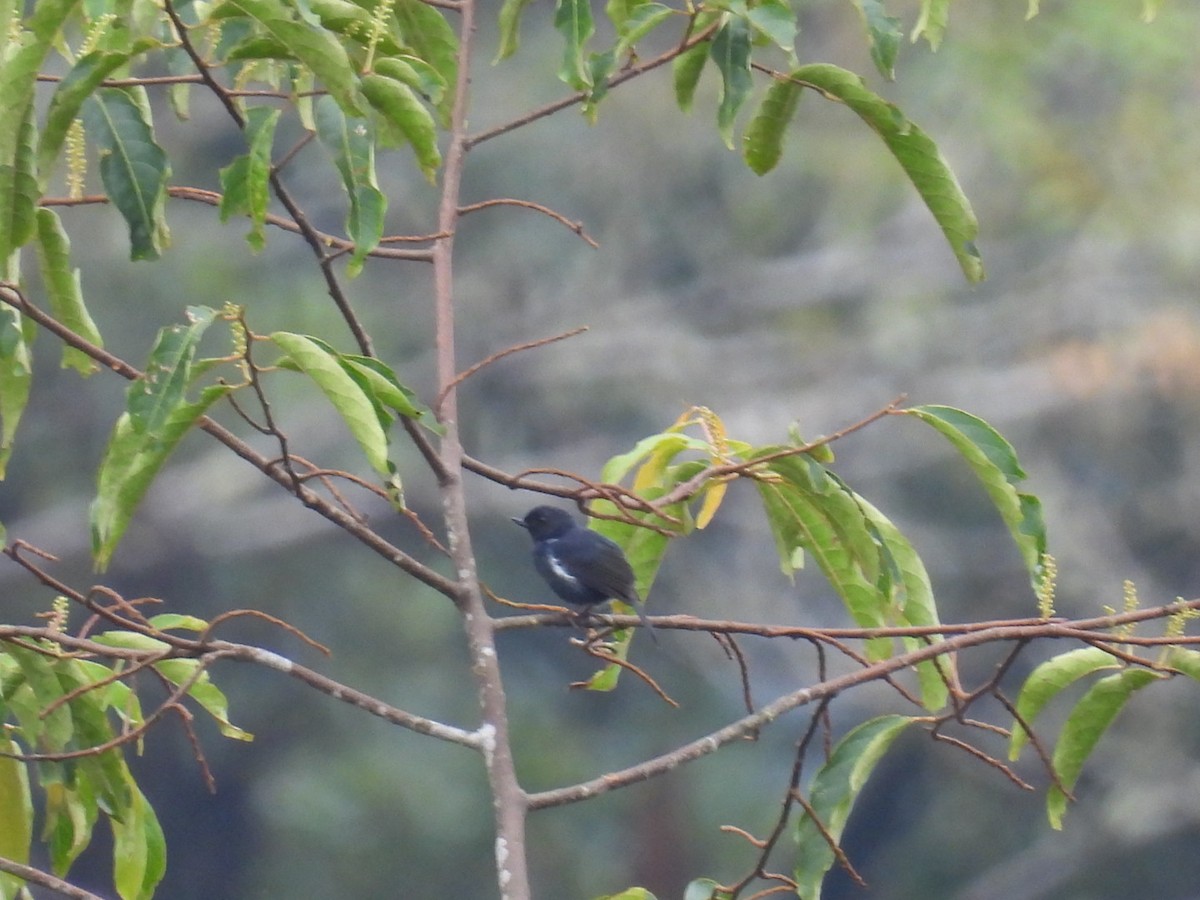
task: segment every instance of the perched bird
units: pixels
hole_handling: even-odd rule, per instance
[[[529,511],[523,519],[514,517],[512,521],[526,529],[534,541],[533,557],[535,568],[558,597],[572,605],[586,607],[597,605],[612,599],[618,599],[632,606],[656,642],[652,627],[642,611],[640,598],[634,586],[634,573],[621,548],[611,540],[593,531],[579,526],[570,514],[560,509],[548,506],[537,506]]]

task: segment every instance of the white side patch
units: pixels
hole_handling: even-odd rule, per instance
[[[559,562],[552,552],[546,556],[548,563],[551,569],[557,576],[573,585],[578,585],[578,580],[567,571]]]

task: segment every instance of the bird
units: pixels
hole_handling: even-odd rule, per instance
[[[641,600],[634,586],[634,573],[622,550],[616,543],[594,531],[579,526],[573,517],[562,509],[544,505],[534,507],[522,518],[513,517],[512,521],[527,530],[534,542],[533,559],[535,568],[558,597],[573,606],[589,607],[601,604],[611,599],[618,599],[631,606],[656,643],[657,638],[641,607]]]

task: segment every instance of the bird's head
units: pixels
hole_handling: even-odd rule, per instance
[[[561,509],[548,506],[537,506],[529,511],[523,519],[514,517],[512,521],[526,529],[534,540],[545,540],[559,537],[576,527],[576,523],[569,513]]]

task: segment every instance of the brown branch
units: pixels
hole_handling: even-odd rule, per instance
[[[588,326],[581,326],[551,337],[543,338],[514,345],[494,353],[488,356],[459,373],[447,384],[440,391],[434,403],[434,409],[440,412],[443,403],[448,392],[455,389],[463,382],[485,367],[513,354],[533,349],[576,336],[588,330]]]
[[[465,139],[464,146],[468,150],[486,141],[518,129],[585,100],[589,92],[579,91],[527,113],[517,118],[480,132]],[[609,79],[607,86],[610,90],[670,62],[690,48],[709,39],[718,29],[720,23],[715,23],[702,31],[687,38],[674,48],[647,61],[627,68]]]
[[[645,683],[665,702],[676,709],[680,708],[679,703],[669,696],[656,681],[645,670],[613,653],[598,646],[595,641],[588,640],[577,642],[589,655],[606,663],[615,665],[630,672]],[[578,682],[570,684],[572,688],[588,687],[588,682]]]
[[[867,883],[854,867],[847,856],[834,837],[828,830],[806,798],[797,790],[792,792],[796,803],[802,807],[826,842],[835,856],[839,864],[855,883],[864,888],[868,887]]]
[[[1037,624],[984,623],[982,629],[963,626],[960,632],[943,640],[885,659],[866,667],[781,696],[752,714],[742,717],[721,728],[677,748],[633,766],[573,785],[532,794],[527,799],[531,810],[575,802],[660,775],[715,752],[728,743],[742,738],[796,708],[837,695],[856,686],[872,682],[941,655],[980,645],[1012,640],[1052,639],[1073,636],[1072,632],[1094,628],[1110,628],[1151,618],[1162,618],[1189,609],[1200,608],[1200,599],[1153,608],[1072,622],[1065,627],[1057,621],[1035,620]],[[862,639],[878,636],[879,629],[835,629],[842,632],[853,631]],[[722,630],[717,622],[688,630]],[[803,637],[819,639],[820,634],[810,629]],[[613,617],[614,621],[629,619],[632,626],[634,617]],[[752,634],[760,626],[747,626]],[[663,617],[653,622],[657,628]],[[941,626],[954,631],[956,626]]]
[[[0,857],[0,870],[9,873],[30,883],[39,885],[60,895],[75,900],[104,900],[104,898],[73,885],[66,881],[51,874],[30,866],[5,857]]]
[[[546,206],[530,201],[511,198],[497,198],[460,207],[458,212],[461,217],[470,213],[497,206],[514,206],[534,210],[554,219],[583,240],[594,249],[599,249],[599,244],[585,232],[583,222],[572,222],[562,215]]]

